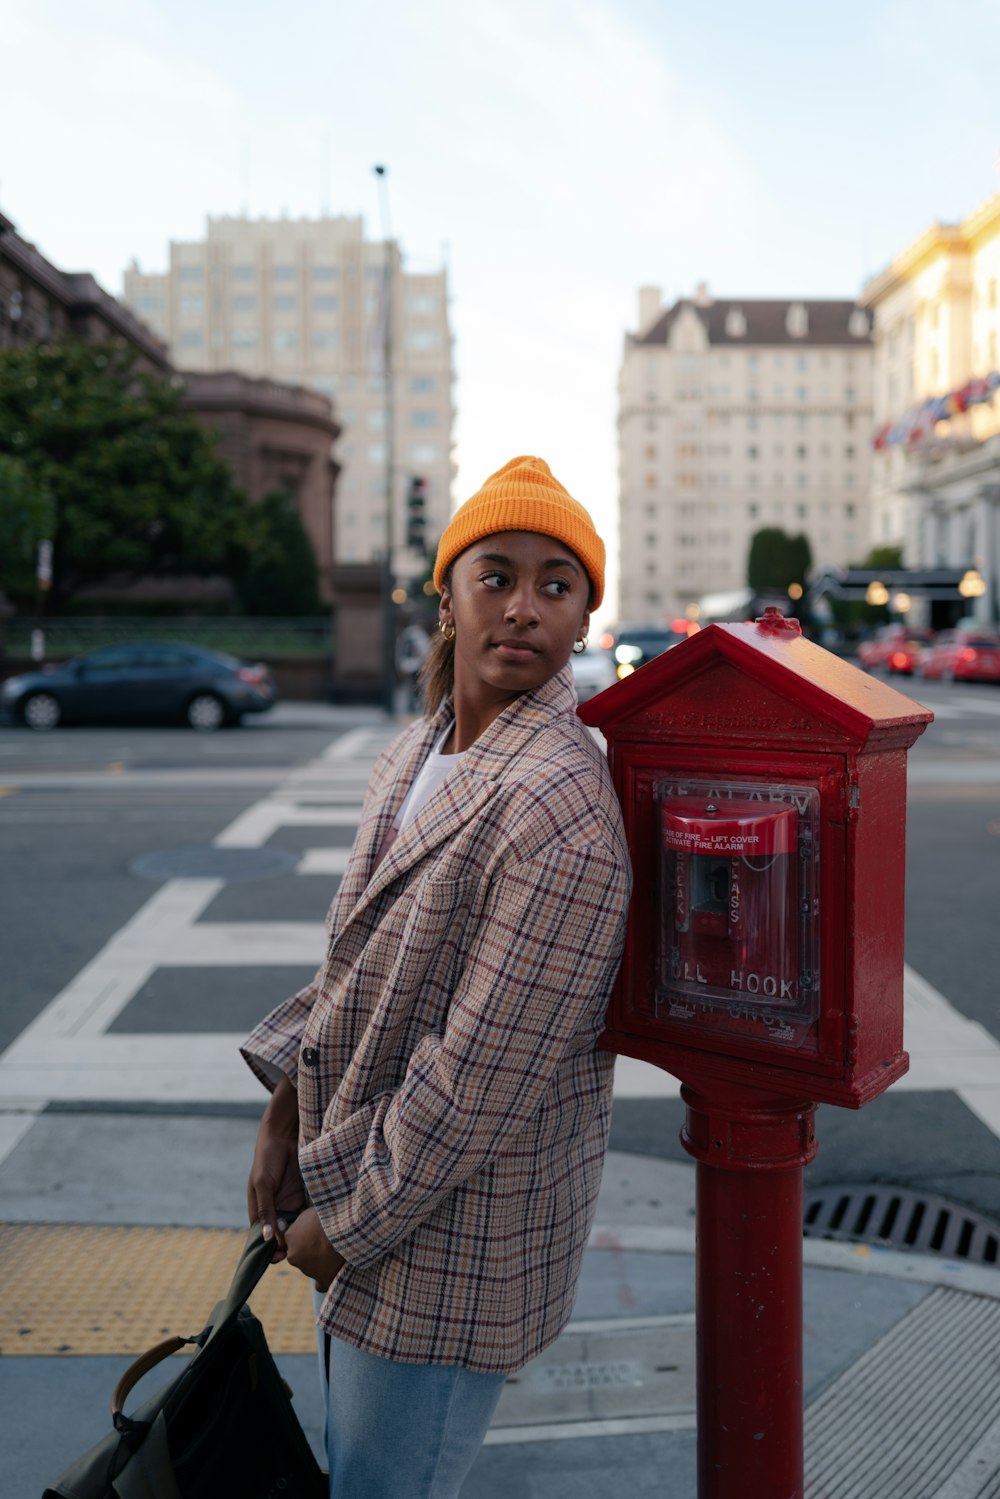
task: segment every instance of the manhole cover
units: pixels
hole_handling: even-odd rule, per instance
[[[909,1189],[882,1184],[847,1184],[818,1187],[806,1193],[804,1219],[804,1237],[874,1244],[995,1266],[1000,1256],[1000,1227],[962,1204]]]
[[[156,882],[179,878],[219,879],[233,883],[251,882],[284,874],[296,867],[301,857],[300,853],[273,847],[251,848],[218,848],[211,845],[155,851],[138,856],[129,863],[130,872],[142,878]]]

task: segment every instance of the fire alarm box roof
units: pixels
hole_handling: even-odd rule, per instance
[[[802,637],[797,622],[777,616],[753,623],[713,624],[657,657],[620,682],[582,704],[577,711],[584,722],[607,733],[685,725],[725,732],[832,732],[857,743],[888,733],[899,743],[912,743],[933,718],[932,712],[884,682]]]

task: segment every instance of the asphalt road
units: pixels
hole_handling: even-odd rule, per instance
[[[283,704],[278,712],[235,730],[202,736],[185,729],[67,729],[40,736],[19,728],[0,728],[0,907],[4,937],[0,1050],[6,1049],[159,889],[140,863],[145,856],[205,847],[301,769],[315,763],[332,741],[370,726],[369,741],[355,768],[362,774],[387,726],[378,713]],[[1000,876],[1000,689],[967,685],[900,683],[940,716],[911,756],[908,834],[907,961],[962,1016],[979,1023],[1000,1043],[996,974],[1000,968],[1000,926],[996,910]],[[304,873],[278,872],[252,882],[226,882],[198,918],[213,924],[269,922],[289,924],[287,962],[278,954],[260,965],[213,956],[202,965],[158,967],[106,1031],[134,1036],[239,1031],[312,975],[290,925],[321,922],[336,880],[330,873]],[[1000,1221],[1000,1138],[953,1090],[894,1090],[858,1114],[826,1107],[819,1112],[820,1152],[808,1175],[809,1182],[898,1182],[961,1200]],[[677,1098],[626,1098],[616,1100],[612,1144],[620,1150],[686,1161],[677,1139],[683,1110]],[[348,816],[342,826],[277,825],[257,841],[302,860],[311,848],[344,849],[352,837]],[[240,1115],[256,1106],[236,1100],[216,1106]],[[134,1101],[112,1105],[139,1111],[164,1105]],[[356,807],[360,791],[344,792],[343,805]],[[339,771],[350,779],[349,755]]]

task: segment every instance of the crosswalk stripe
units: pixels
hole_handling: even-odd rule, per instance
[[[0,1162],[17,1145],[36,1111],[49,1100],[216,1102],[260,1101],[259,1085],[239,1057],[236,1034],[134,1034],[108,1030],[157,969],[174,967],[315,966],[323,955],[324,931],[322,922],[277,921],[219,922],[199,919],[224,885],[217,879],[167,881],[17,1037],[0,1059],[0,1106],[9,1112],[0,1130]],[[1000,1138],[1000,1044],[983,1026],[966,1018],[920,975],[905,969],[906,1042],[911,1055],[911,1070],[896,1086],[901,1090],[954,1090],[991,1131]],[[313,798],[350,766],[351,774],[343,783],[363,785],[387,734],[359,728],[335,741],[318,760],[296,772],[241,814],[214,840],[217,847],[259,847],[283,827],[353,828],[360,814],[360,798],[351,805],[312,805]],[[672,1075],[647,1063],[620,1057],[615,1070],[615,1093],[618,1098],[676,1098],[680,1085]],[[342,875],[350,853],[347,847],[306,848],[296,869],[299,874]],[[933,779],[939,767],[927,765]]]

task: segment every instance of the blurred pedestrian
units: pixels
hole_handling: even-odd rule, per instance
[[[603,597],[605,550],[589,516],[537,457],[513,458],[458,510],[441,538],[435,566],[440,631],[423,669],[426,713],[389,745],[374,769],[349,865],[329,913],[327,954],[313,982],[272,1012],[249,1036],[242,1053],[272,1094],[262,1119],[248,1190],[248,1213],[317,1287],[321,1354],[328,1392],[327,1442],[334,1499],[454,1499],[487,1431],[506,1377],[555,1340],[570,1316],[600,1180],[610,1117],[613,1057],[596,1046],[622,950],[630,874],[620,811],[602,754],[576,716],[569,654],[585,647],[590,612]]]

